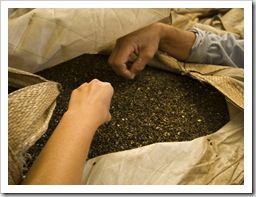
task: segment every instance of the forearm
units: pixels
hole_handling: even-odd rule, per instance
[[[24,180],[22,184],[80,184],[81,182],[82,174],[86,159],[90,146],[94,133],[99,125],[92,124],[90,118],[84,118],[83,124],[76,124],[80,121],[75,120],[74,116],[70,112],[66,112],[44,148],[30,170],[27,176]]]
[[[159,49],[164,52],[181,61],[184,61],[189,57],[191,49],[196,38],[195,34],[193,32],[189,31],[182,30],[170,25],[167,25],[162,23],[158,23],[155,25],[158,25],[160,30],[160,38]]]

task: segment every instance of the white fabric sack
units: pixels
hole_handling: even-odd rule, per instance
[[[221,91],[226,97],[230,117],[230,121],[216,132],[212,134],[195,139],[191,141],[183,142],[173,142],[157,143],[140,148],[99,156],[88,161],[85,166],[83,184],[118,184],[123,185],[132,184],[136,185],[167,184],[200,184],[204,185],[209,184],[242,184],[244,180],[244,121],[243,98],[243,69],[222,66],[210,65],[182,64],[172,58],[167,57],[167,61],[160,62],[157,60],[151,61],[152,66],[158,67],[163,69],[188,75],[199,80],[211,84]],[[211,73],[211,77],[207,76],[207,72]],[[160,57],[161,61],[166,58]],[[236,95],[232,95],[235,91]]]
[[[215,133],[189,141],[183,142],[175,142],[157,143],[140,148],[104,155],[91,159],[86,163],[84,171],[83,184],[90,184],[95,185],[99,184],[120,185],[141,185],[188,184],[202,184],[200,185],[213,184],[221,185],[224,184],[239,184],[243,183],[244,166],[243,121],[243,112],[232,105],[230,105],[232,112],[232,120]]]
[[[85,53],[92,54],[98,53],[108,43],[124,35],[142,27],[169,17],[170,9],[166,8],[160,9],[141,9],[111,9],[113,8],[101,9],[97,8],[93,9],[59,9],[17,9],[9,16],[8,29],[8,56],[9,66],[34,73],[66,61]]]

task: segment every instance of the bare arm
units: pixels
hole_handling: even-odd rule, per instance
[[[104,83],[97,80],[94,80],[89,83],[85,83],[75,90],[72,93],[68,109],[37,159],[28,173],[22,184],[81,184],[83,170],[92,139],[97,128],[102,124],[109,121],[111,118],[109,111],[110,104],[113,93],[113,87],[108,83]]]
[[[161,28],[160,38],[159,48],[160,50],[165,52],[175,58],[181,61],[184,61],[189,57],[191,49],[196,38],[195,33],[188,31],[182,30],[173,26],[169,25],[161,24],[157,24],[162,27]]]
[[[177,59],[182,61],[186,60],[189,56],[191,48],[196,38],[195,34],[192,32],[179,29],[167,24],[158,22],[153,24],[120,38],[117,40],[116,45],[109,59],[109,63],[113,69],[116,73],[129,79],[133,79],[137,73],[143,70],[145,66],[153,57],[157,51],[159,49],[167,53]],[[137,54],[137,58],[133,64],[130,70],[128,70],[126,64],[131,54]]]

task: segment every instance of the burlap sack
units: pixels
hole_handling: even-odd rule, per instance
[[[155,60],[151,62],[152,66],[167,70],[173,72],[179,73],[183,75],[187,75],[200,81],[205,82],[210,84],[220,91],[226,98],[236,106],[242,110],[244,109],[244,69],[227,66],[216,65],[202,64],[187,63],[181,62],[159,51],[155,56]]]
[[[49,81],[39,76],[9,67],[8,74],[8,78],[9,86],[15,87],[20,89],[13,92],[8,95],[8,184],[19,184],[22,180],[22,176],[23,166],[25,161],[24,154],[44,133],[47,129],[50,118],[56,105],[56,99],[59,93],[60,87],[58,83]]]
[[[221,36],[227,32],[233,33],[237,39],[244,39],[244,8],[221,8],[223,9],[215,8],[192,8],[188,9],[182,8],[171,8],[170,19],[172,25],[182,29],[188,29],[186,28],[196,27],[206,31],[210,31],[216,34]]]

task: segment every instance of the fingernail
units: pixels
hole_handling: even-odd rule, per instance
[[[134,79],[135,78],[135,74],[134,73],[131,75],[131,79]]]

